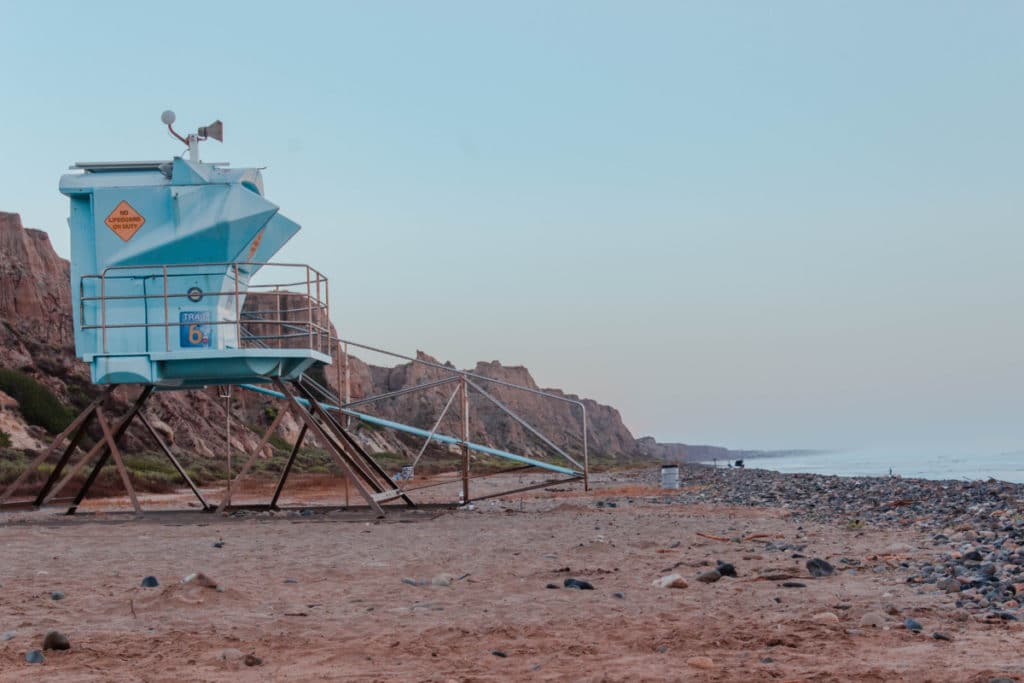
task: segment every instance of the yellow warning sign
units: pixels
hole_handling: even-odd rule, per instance
[[[112,230],[125,242],[129,241],[145,222],[145,218],[123,199],[107,217],[104,222]]]

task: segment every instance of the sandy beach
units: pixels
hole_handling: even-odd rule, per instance
[[[1018,620],[963,607],[962,596],[913,579],[921,563],[942,564],[943,553],[957,552],[917,524],[852,523],[842,515],[816,520],[783,504],[765,505],[675,501],[716,494],[713,479],[765,477],[748,471],[684,476],[684,489],[667,492],[657,488],[653,469],[598,475],[589,494],[577,486],[484,501],[474,508],[398,511],[379,521],[359,511],[225,516],[195,512],[153,513],[137,521],[110,515],[57,516],[53,511],[4,513],[0,524],[0,681],[307,681],[312,680],[429,681],[579,680],[594,681],[960,681],[1020,680],[1024,667],[1016,652],[1021,628]],[[68,635],[70,650],[44,652],[45,664],[28,664],[24,657],[53,628]],[[737,574],[706,583],[697,579],[721,562],[732,564]],[[822,558],[835,569],[830,575],[813,577],[806,563]],[[652,583],[676,572],[688,587],[663,589]],[[566,578],[589,582],[594,590],[565,589]],[[144,497],[148,508],[187,497]],[[217,588],[182,578],[203,572]],[[156,576],[159,587],[142,588],[145,576]],[[512,485],[527,475],[508,475]]]

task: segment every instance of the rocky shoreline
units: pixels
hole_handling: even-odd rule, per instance
[[[985,481],[930,480],[895,477],[844,477],[813,474],[783,473],[758,469],[725,469],[693,464],[680,466],[681,489],[665,493],[649,502],[783,508],[796,519],[836,525],[853,534],[866,527],[913,530],[923,535],[922,546],[935,548],[929,557],[921,557],[909,547],[879,549],[872,566],[862,566],[861,560],[845,559],[838,564],[845,571],[893,571],[905,574],[907,584],[921,584],[921,590],[953,594],[961,617],[989,621],[1015,621],[1024,619],[1024,485],[990,479]],[[767,543],[764,550],[800,555],[800,545]],[[645,482],[657,485],[658,471],[642,474]]]

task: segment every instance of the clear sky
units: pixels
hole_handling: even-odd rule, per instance
[[[464,367],[491,358],[530,367],[538,381],[616,405],[635,435],[736,447],[882,447],[985,452],[1024,449],[1024,2],[321,2],[37,2],[0,0],[0,131],[0,210],[21,212],[27,225],[49,230],[58,251],[67,256],[66,200],[57,193],[58,176],[73,161],[169,158],[181,150],[159,125],[160,111],[173,107],[181,130],[224,119],[226,143],[206,143],[203,158],[264,167],[267,196],[305,227],[280,256],[317,265],[332,278],[333,318],[345,336],[409,353],[419,348]]]

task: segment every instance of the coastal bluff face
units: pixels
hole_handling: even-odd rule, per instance
[[[87,367],[75,358],[68,261],[57,256],[46,232],[24,227],[19,214],[0,212],[0,368],[17,371],[39,382],[73,410],[82,409],[97,393],[90,383]],[[191,392],[160,392],[146,410],[166,439],[177,448],[211,457],[224,454],[224,402],[214,388]],[[615,408],[554,389],[541,390],[581,402],[587,407],[589,449],[593,456],[615,461],[637,458],[687,459],[689,447],[679,444],[659,444],[649,437],[636,441]],[[558,444],[578,448],[580,429],[578,406],[491,383],[480,384],[490,394]],[[498,407],[471,392],[472,440],[532,455],[542,455],[546,447],[525,428],[505,415]],[[349,355],[350,384],[353,399],[394,391],[446,376],[443,370],[409,362],[392,367],[373,366]],[[440,414],[453,387],[446,386],[434,391],[419,392],[365,407],[367,413],[429,429]],[[260,441],[256,429],[266,426],[270,400],[238,391],[232,403],[236,421],[232,433],[232,446],[239,451],[251,451]],[[5,394],[0,402],[0,428],[11,437],[13,448],[37,450],[49,442],[50,436],[39,427],[29,425],[22,416],[17,401]],[[527,368],[492,362],[479,362],[471,371],[479,375],[540,390]],[[370,450],[388,450],[403,453],[416,452],[421,442],[417,437],[397,436],[393,432],[363,429],[360,433]],[[128,432],[125,450],[153,448],[141,433]],[[334,367],[324,368],[324,380],[338,391],[340,358],[336,353]],[[266,308],[273,293],[252,293],[247,300],[246,307]],[[454,435],[461,432],[455,410],[451,412],[441,428]],[[292,439],[301,428],[293,418],[282,422],[282,435]],[[133,394],[129,389],[119,389],[114,397],[126,405]],[[432,357],[420,351],[418,357],[436,363]]]
[[[47,233],[40,230],[23,228],[19,214],[0,212],[0,318],[7,326],[17,328],[20,333],[30,332],[37,341],[58,345],[69,345],[73,343],[73,332],[70,314],[70,300],[69,263],[54,252]]]

